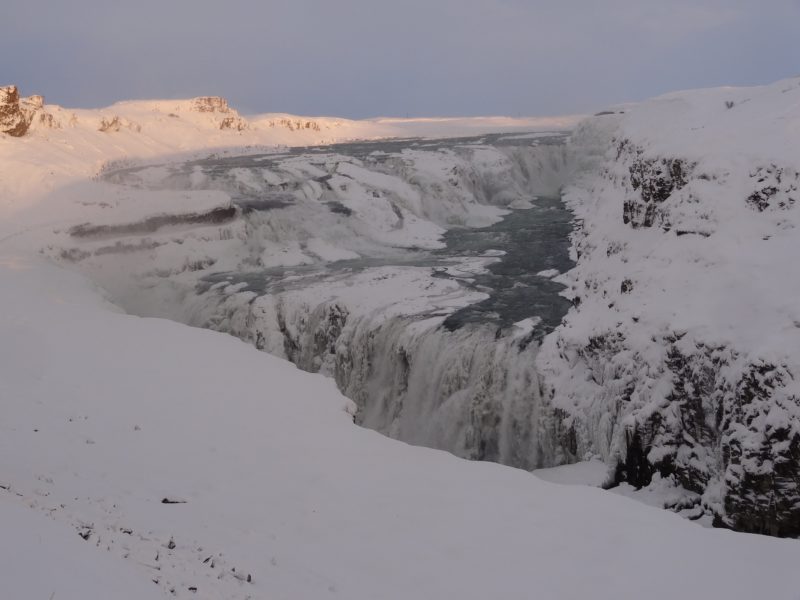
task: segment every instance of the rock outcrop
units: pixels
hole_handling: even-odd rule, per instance
[[[292,131],[299,131],[304,129],[319,132],[321,128],[318,122],[312,120],[308,120],[285,118],[275,119],[269,121],[269,127],[283,127]]]
[[[0,132],[15,137],[21,137],[27,134],[32,127],[37,125],[49,128],[56,128],[60,126],[52,114],[45,111],[44,97],[40,95],[34,95],[23,98],[19,97],[18,87],[12,86],[0,87]]]
[[[141,132],[141,127],[139,124],[124,117],[115,115],[111,116],[102,117],[98,129],[99,131],[108,133],[111,132],[118,132],[123,129],[127,129],[136,132]]]
[[[28,115],[23,109],[21,105],[18,90],[16,86],[7,86],[5,87],[0,87],[0,132],[16,137],[20,137],[26,134],[30,125],[30,120]]]
[[[218,96],[205,96],[203,97],[198,97],[193,100],[193,108],[196,112],[211,113],[217,113],[228,114],[232,112],[226,99]]]
[[[194,98],[192,107],[194,111],[202,113],[210,113],[223,115],[219,122],[219,129],[224,130],[243,131],[248,129],[249,125],[246,120],[239,116],[238,112],[230,107],[226,99],[218,96],[206,96]]]

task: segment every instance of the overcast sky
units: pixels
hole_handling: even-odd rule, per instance
[[[800,73],[800,0],[262,0],[3,0],[0,21],[0,84],[17,83],[23,94],[42,93],[51,102],[73,107],[96,107],[131,98],[172,98],[222,94],[243,112],[286,112],[364,117],[384,115],[546,115],[591,112],[612,103],[641,99],[671,90],[710,86],[761,84]]]

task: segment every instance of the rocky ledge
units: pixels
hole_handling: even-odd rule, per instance
[[[52,115],[45,110],[44,97],[39,94],[21,98],[17,86],[11,85],[0,87],[0,132],[15,137],[21,137],[27,134],[31,127],[37,123],[46,127],[59,127]]]

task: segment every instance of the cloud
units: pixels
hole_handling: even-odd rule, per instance
[[[592,110],[609,103],[644,97],[673,89],[707,85],[760,83],[794,73],[800,61],[794,26],[800,16],[799,0],[770,0],[769,5],[743,0],[546,0],[230,0],[226,3],[197,0],[118,2],[83,0],[39,2],[5,0],[0,30],[0,72],[7,81],[20,84],[25,92],[40,92],[65,105],[96,106],[131,97],[177,97],[219,92],[247,111],[268,110],[365,116],[384,114],[549,114]]]

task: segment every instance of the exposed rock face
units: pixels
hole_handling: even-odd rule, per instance
[[[194,110],[198,112],[206,112],[227,114],[232,112],[226,99],[218,96],[207,96],[203,97],[198,97],[194,99]]]
[[[118,132],[123,129],[128,129],[137,132],[141,132],[141,126],[138,124],[126,118],[115,115],[113,116],[103,117],[98,128],[99,131],[108,133],[109,132]]]
[[[28,116],[21,108],[18,90],[16,86],[7,86],[5,87],[0,87],[0,132],[16,137],[20,137],[26,134],[31,123]]]
[[[687,177],[694,167],[677,158],[642,158],[642,150],[627,142],[621,142],[618,151],[618,157],[635,156],[629,167],[630,186],[636,194],[625,200],[623,207],[623,222],[634,228],[658,225],[668,230],[671,226],[661,205],[676,191],[680,190],[687,184]]]
[[[193,102],[193,110],[203,113],[210,113],[224,115],[219,122],[219,129],[224,130],[242,131],[247,130],[249,126],[246,120],[239,116],[237,111],[230,108],[226,99],[216,96],[196,97]]]
[[[735,388],[735,395],[728,405],[723,424],[723,462],[725,469],[725,514],[719,518],[721,523],[739,530],[782,536],[800,536],[800,429],[797,424],[800,411],[800,398],[785,391],[787,380],[794,377],[786,366],[762,362],[750,366]]]
[[[771,165],[757,168],[750,174],[750,178],[754,183],[756,189],[748,197],[746,201],[749,206],[759,212],[776,209],[786,210],[792,207],[800,196],[797,189],[800,184],[800,173],[789,167],[780,167],[771,163]]]
[[[16,86],[0,87],[0,132],[16,137],[22,137],[34,126],[38,125],[48,128],[56,128],[61,126],[51,113],[45,112],[44,103],[44,97],[40,95],[34,95],[24,98],[20,97]]]
[[[696,344],[685,348],[677,338],[668,345],[665,366],[673,387],[658,411],[635,407],[625,432],[624,445],[616,471],[616,483],[627,482],[636,487],[648,486],[657,472],[662,478],[671,477],[686,490],[696,493],[698,503],[702,497],[710,504],[713,499],[708,489],[721,484],[721,509],[715,512],[716,524],[744,531],[783,536],[800,536],[800,512],[797,507],[800,497],[800,432],[797,426],[797,416],[800,412],[800,398],[786,393],[784,388],[788,374],[786,367],[763,363],[742,365],[741,356],[730,347]],[[633,395],[641,384],[633,378],[629,392]]]
[[[242,131],[248,128],[248,125],[246,121],[240,117],[236,116],[229,116],[222,119],[220,123],[220,130],[229,130]]]
[[[288,118],[281,118],[283,119],[271,120],[268,125],[273,128],[276,127],[285,127],[291,131],[307,129],[318,132],[322,130],[318,122],[311,120],[292,119]]]

